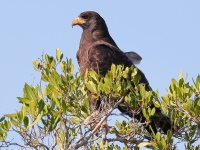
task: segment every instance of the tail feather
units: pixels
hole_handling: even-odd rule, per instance
[[[174,131],[173,127],[173,123],[170,121],[169,117],[168,117],[164,114],[161,112],[157,112],[152,118],[153,121],[160,130],[164,132],[163,133],[167,134],[167,131],[170,130]]]
[[[120,106],[122,105],[118,106],[119,111],[129,116],[129,117],[137,119],[140,123],[144,123],[146,130],[150,133],[152,133],[152,130],[155,134],[156,133],[161,130],[164,134],[167,134],[168,129],[169,130],[173,130],[172,122],[170,120],[165,114],[161,113],[162,112],[158,109],[156,110],[155,117],[154,115],[151,119],[151,122],[147,124],[145,124],[146,120],[146,119],[141,111],[139,114],[135,114],[135,115],[132,113],[131,108],[125,107],[127,106]]]

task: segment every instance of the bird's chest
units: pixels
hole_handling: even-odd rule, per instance
[[[88,57],[87,51],[86,51],[83,49],[79,49],[77,53],[77,59],[80,67],[82,67],[88,60],[87,61]]]
[[[76,56],[77,56],[78,63],[80,68],[81,74],[84,74],[87,68],[88,69],[89,69],[89,65],[88,61],[89,63],[88,56],[88,49],[81,47],[83,48],[79,48],[79,49]]]
[[[91,67],[90,68],[90,63],[88,55],[89,55],[89,50],[92,45],[95,41],[92,37],[92,36],[90,33],[89,35],[85,34],[85,31],[82,35],[82,37],[80,41],[80,44],[79,49],[76,56],[77,56],[77,58],[79,65],[81,73],[82,74],[84,74],[86,70],[86,69],[90,69]]]

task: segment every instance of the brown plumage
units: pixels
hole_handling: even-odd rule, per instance
[[[119,65],[124,65],[124,67],[130,67],[133,65],[134,59],[140,61],[141,57],[137,54],[133,52],[127,53],[122,52],[112,38],[109,33],[108,29],[104,20],[98,13],[91,11],[81,13],[73,22],[72,25],[78,25],[82,27],[83,31],[78,52],[77,53],[77,58],[80,68],[81,74],[85,74],[86,69],[91,69],[99,72],[101,76],[105,76],[108,70],[110,70],[112,64]],[[134,117],[141,122],[145,122],[145,117],[141,113],[137,115],[133,115],[129,110],[131,108],[119,105],[118,108],[122,113],[126,113],[129,117]],[[144,74],[138,69],[138,73],[140,74],[141,78],[140,83],[145,84],[146,90],[149,90],[149,83]],[[89,97],[91,101],[93,111],[99,109],[100,105],[100,100],[92,100],[89,93]],[[167,118],[167,122],[165,126],[161,125],[163,132],[166,133],[168,129],[171,129],[171,125],[169,119]],[[157,132],[156,126],[153,121],[145,128],[151,133],[150,125],[154,132]],[[157,109],[156,113],[160,113],[160,110]],[[155,123],[158,124],[160,123]]]

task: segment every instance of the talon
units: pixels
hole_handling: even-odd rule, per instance
[[[88,124],[89,124],[91,120],[91,116],[88,116],[84,121],[83,125],[84,127],[85,128],[86,128]]]
[[[99,112],[100,111],[94,111],[93,113],[84,120],[83,126],[86,128],[88,124],[89,125],[91,123],[92,119],[94,119],[97,115]]]
[[[94,112],[89,116],[85,119],[83,125],[85,129],[88,125],[92,124],[91,125],[91,128],[92,130],[97,126],[100,121],[99,116],[98,118],[99,111],[96,111]],[[98,130],[94,133],[97,137],[98,136],[99,130],[103,129],[104,127],[106,130],[106,134],[109,132],[110,128],[107,124],[107,120],[106,120],[100,125],[99,129],[96,129]]]

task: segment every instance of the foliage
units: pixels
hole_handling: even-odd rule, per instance
[[[157,149],[176,149],[178,143],[185,142],[185,149],[198,149],[199,146],[195,146],[195,142],[199,139],[200,134],[199,130],[200,120],[200,76],[197,77],[192,86],[183,78],[181,74],[178,80],[172,79],[167,94],[160,97],[158,91],[146,91],[144,85],[137,83],[140,77],[137,73],[137,69],[133,67],[129,68],[125,68],[121,66],[112,65],[111,69],[103,79],[95,71],[88,71],[83,78],[79,73],[74,73],[74,67],[71,59],[63,60],[63,53],[57,48],[55,58],[46,54],[41,59],[33,61],[34,69],[41,74],[41,81],[35,86],[25,83],[23,91],[23,96],[17,98],[22,106],[18,112],[10,114],[5,114],[0,120],[0,147],[8,147],[12,145],[18,146],[22,148],[47,149],[75,149],[79,148],[86,149],[104,149],[108,150],[117,149],[121,149],[125,150],[132,149],[139,149],[142,147]],[[162,134],[161,132],[150,134],[147,132],[142,124],[133,119],[128,118],[122,114],[112,112],[122,100],[134,110],[137,111],[141,110],[147,121],[152,121],[153,117],[156,113],[155,109],[160,108],[164,114],[170,118],[174,125],[174,131],[168,131],[167,135]],[[92,128],[88,126],[84,129],[84,120],[90,115],[90,102],[87,96],[87,90],[91,91],[93,98],[101,98],[104,106],[96,119],[100,120],[96,128]],[[108,118],[112,118],[115,115],[122,116],[121,119],[117,119],[114,126],[110,127],[109,133],[99,126]],[[16,143],[12,141],[8,141],[7,138],[12,131],[21,136],[24,144]],[[156,108],[152,108],[148,105],[153,102]],[[121,147],[115,142],[122,142]],[[135,86],[133,87],[131,82],[134,82]],[[158,114],[156,119],[160,119]]]

